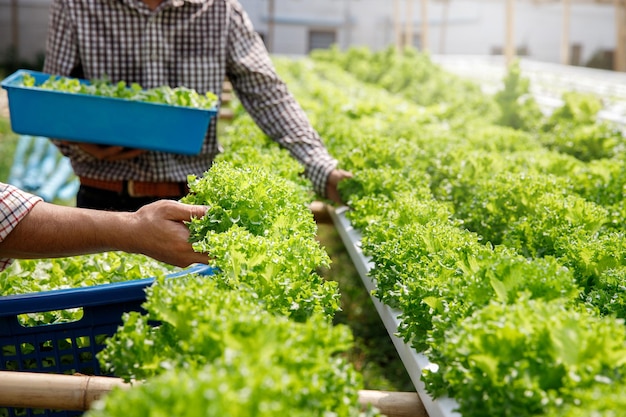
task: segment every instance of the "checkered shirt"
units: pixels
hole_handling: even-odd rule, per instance
[[[185,86],[203,93],[210,91],[220,96],[226,76],[242,104],[262,130],[291,153],[303,166],[316,191],[324,197],[327,178],[338,162],[329,155],[318,134],[312,127],[305,114],[276,73],[267,51],[242,7],[236,0],[166,0],[153,12],[140,0],[53,0],[44,69],[46,73],[95,79],[106,77],[113,82],[137,83],[146,89],[166,85],[173,87]],[[114,162],[97,160],[75,146],[56,142],[63,154],[70,157],[75,173],[80,176],[110,180],[161,181],[186,181],[188,173],[202,176],[222,149],[217,140],[215,119],[210,125],[200,154],[192,156],[158,152],[149,152],[131,160]]]
[[[11,185],[0,183],[0,242],[2,242],[13,230],[17,225],[30,211],[42,199],[36,196],[22,191]],[[0,271],[5,269],[13,260],[6,258],[0,258]]]

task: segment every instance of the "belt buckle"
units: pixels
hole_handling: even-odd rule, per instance
[[[126,182],[126,187],[125,187],[127,192],[130,197],[139,197],[136,193],[134,188],[135,182],[134,180],[129,180],[127,181]]]

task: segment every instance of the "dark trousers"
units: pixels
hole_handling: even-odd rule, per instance
[[[163,199],[179,200],[184,195],[168,197],[132,197],[125,193],[120,193],[113,191],[109,191],[87,186],[81,185],[77,193],[76,202],[77,207],[103,210],[114,211],[136,211],[141,207],[152,202]]]

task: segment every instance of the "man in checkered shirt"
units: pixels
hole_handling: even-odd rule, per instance
[[[184,223],[194,217],[201,217],[206,213],[207,207],[190,205],[168,200],[159,201],[149,204],[135,212],[129,213],[84,209],[57,205],[45,202],[41,198],[25,192],[13,186],[0,182],[0,271],[6,268],[14,258],[36,258],[66,256],[116,250],[144,254],[160,261],[183,267],[196,263],[207,263],[207,254],[195,252],[189,242],[189,231]]]
[[[285,148],[301,163],[317,194],[341,203],[336,184],[352,174],[337,168],[337,161],[331,157],[301,108],[276,74],[264,45],[238,1],[233,0],[53,0],[44,72],[58,75],[94,79],[106,77],[113,82],[123,80],[149,89],[164,85],[190,87],[202,93],[210,91],[220,96],[225,78],[229,80],[242,104],[264,132]],[[76,201],[78,206],[105,209],[131,210],[159,198],[179,198],[186,194],[186,180],[189,173],[200,177],[207,171],[215,157],[222,150],[217,141],[216,124],[214,119],[210,125],[200,154],[192,156],[90,144],[56,142],[63,154],[69,156],[75,172],[82,182]]]

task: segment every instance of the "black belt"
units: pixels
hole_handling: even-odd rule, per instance
[[[132,197],[170,197],[181,196],[186,194],[190,191],[186,182],[156,182],[125,180],[101,180],[84,177],[80,177],[80,181],[81,185],[114,192],[121,194],[126,194]]]

